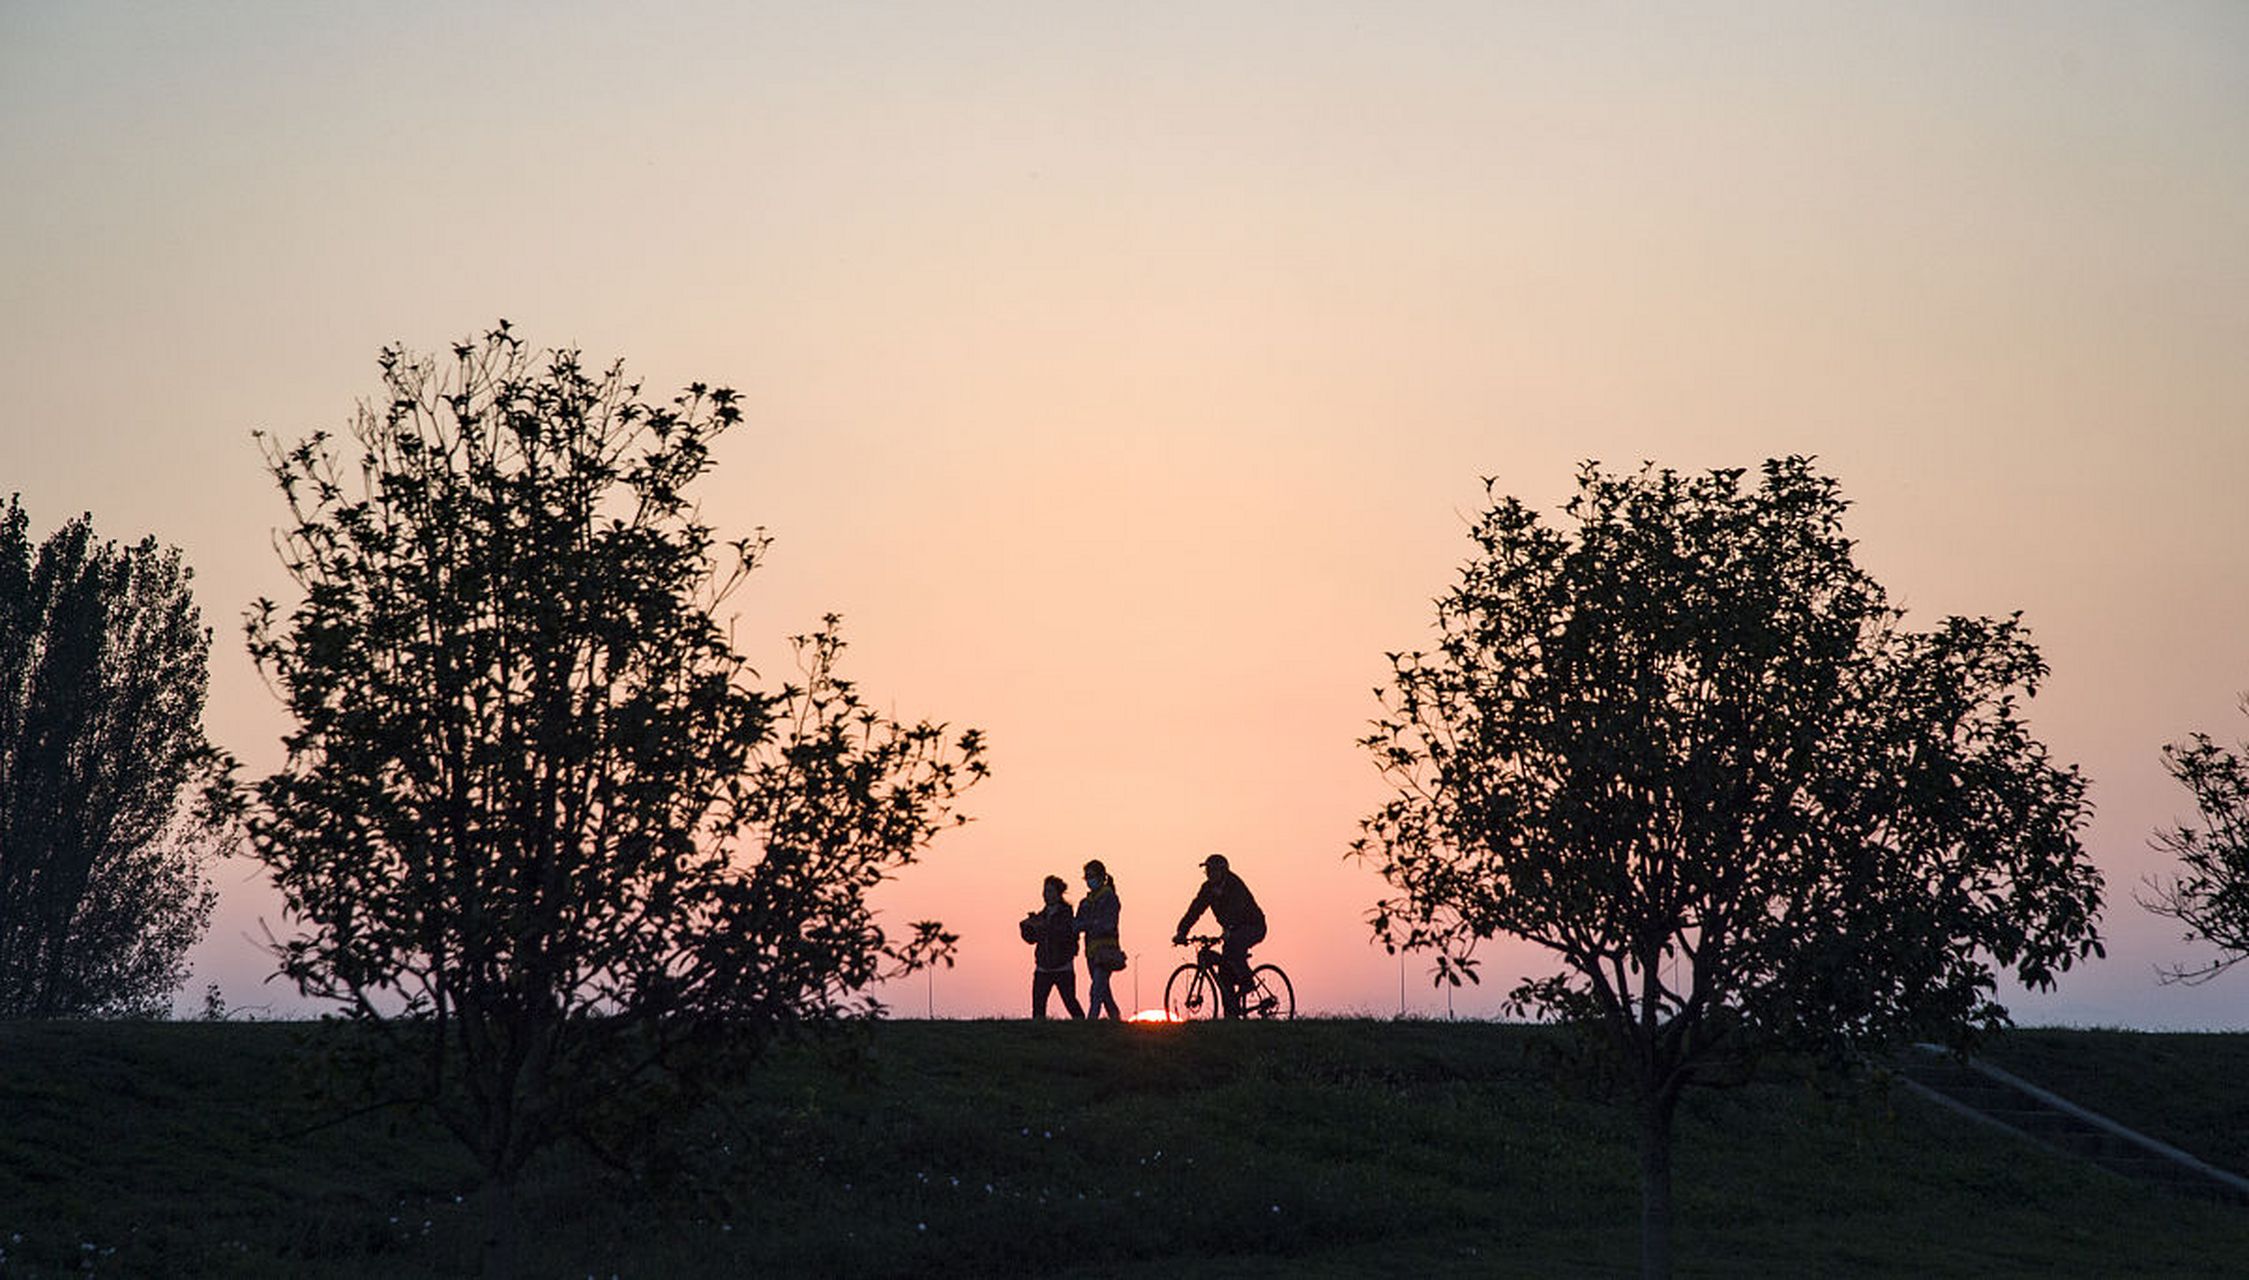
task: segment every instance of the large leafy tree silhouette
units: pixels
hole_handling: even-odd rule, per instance
[[[1786,1046],[1848,1056],[1909,1036],[1956,1044],[2007,1019],[1994,994],[2000,970],[2035,988],[2098,948],[2101,878],[2080,847],[2084,780],[2052,762],[2018,712],[2047,670],[2018,619],[1950,618],[1914,632],[1853,557],[1838,487],[1801,457],[1768,462],[1754,485],[1737,469],[1690,476],[1651,467],[1618,476],[1587,463],[1558,530],[1516,500],[1495,498],[1472,527],[1475,552],[1438,606],[1434,647],[1392,655],[1393,676],[1367,747],[1393,790],[1354,846],[1397,891],[1374,910],[1377,933],[1391,945],[1435,950],[1440,981],[1477,978],[1476,944],[1503,933],[1539,944],[1561,960],[1560,972],[1514,989],[1513,1007],[1599,1030],[1636,1099],[1642,1128],[1643,1271],[1667,1276],[1671,1257],[1671,1132],[1683,1089],[1734,1078],[1758,1052]]]
[[[180,552],[147,539],[128,545],[97,539],[89,516],[77,517],[34,546],[20,498],[12,496],[0,513],[0,1017],[160,1016],[186,976],[185,955],[206,929],[215,898],[206,868],[224,847],[224,829],[196,797],[217,761],[202,729],[210,632],[202,625]]]
[[[304,993],[337,1001],[363,1032],[354,1069],[379,1103],[405,1101],[432,1108],[485,1170],[492,1208],[491,1270],[512,1267],[513,1185],[528,1158],[571,1134],[614,1157],[641,1133],[646,1110],[693,1086],[711,1051],[749,1052],[786,1026],[878,1011],[870,984],[949,957],[953,937],[927,921],[896,937],[880,925],[865,897],[952,822],[955,795],[984,772],[980,736],[878,715],[838,673],[836,619],[797,641],[799,680],[761,691],[713,612],[758,561],[764,536],[722,544],[688,499],[716,437],[741,419],[734,392],[697,383],[669,401],[649,402],[617,365],[589,370],[575,351],[531,352],[505,323],[440,360],[384,350],[381,399],[360,407],[345,461],[327,434],[266,448],[292,518],[278,545],[303,598],[288,610],[261,601],[247,622],[251,651],[295,718],[284,767],[255,784],[248,829],[298,931],[277,945],[282,973]]]

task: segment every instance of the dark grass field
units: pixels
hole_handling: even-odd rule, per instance
[[[567,1151],[537,1167],[523,1191],[523,1273],[541,1276],[1611,1276],[1636,1269],[1637,1191],[1631,1117],[1556,1063],[1553,1038],[1533,1029],[1477,1024],[1312,1021],[1246,1027],[902,1022],[873,1027],[856,1069],[827,1053],[792,1049],[666,1138],[697,1177],[633,1183]],[[0,1274],[34,1275],[385,1276],[473,1273],[481,1234],[472,1171],[444,1136],[412,1116],[330,1121],[296,1064],[303,1025],[60,1023],[0,1027]],[[1679,1129],[1677,1242],[1681,1275],[2239,1276],[2249,1269],[2249,1212],[2147,1190],[1892,1094],[1839,1101],[1781,1073],[1763,1084],[1691,1097]],[[2019,1031],[1992,1050],[1994,1060],[2228,1167],[2242,1168],[2248,1036]]]

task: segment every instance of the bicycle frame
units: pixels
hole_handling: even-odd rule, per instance
[[[1192,962],[1178,966],[1165,986],[1165,1011],[1176,1019],[1191,1020],[1219,1017],[1276,1018],[1285,1020],[1294,1018],[1293,986],[1284,971],[1273,965],[1255,965],[1241,981],[1229,980],[1222,936],[1203,936],[1185,939],[1197,947]]]

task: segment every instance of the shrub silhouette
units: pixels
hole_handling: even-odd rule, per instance
[[[2176,857],[2183,872],[2149,880],[2140,901],[2147,909],[2186,925],[2186,941],[2206,941],[2218,946],[2221,955],[2200,965],[2177,965],[2164,972],[2164,981],[2194,984],[2207,981],[2249,957],[2249,742],[2237,750],[2220,745],[2207,734],[2195,733],[2186,742],[2169,744],[2162,750],[2168,772],[2189,792],[2198,809],[2198,825],[2182,825],[2156,833],[2155,844]],[[2241,705],[2249,714],[2249,697]]]

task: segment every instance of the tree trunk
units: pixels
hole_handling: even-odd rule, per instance
[[[479,1274],[487,1280],[512,1280],[517,1273],[517,1244],[518,1228],[515,1198],[515,1179],[513,1175],[488,1174],[481,1190],[485,1221],[485,1235],[480,1256]]]
[[[1642,1240],[1641,1259],[1643,1280],[1670,1280],[1672,1273],[1672,1190],[1671,1167],[1672,1126],[1676,1096],[1655,1095],[1642,1100],[1641,1174],[1642,1182]]]

